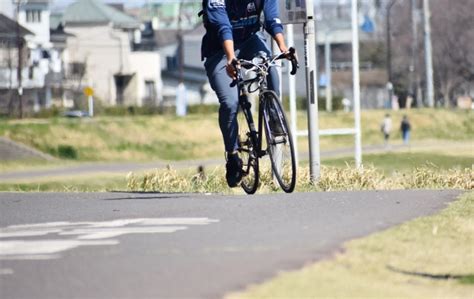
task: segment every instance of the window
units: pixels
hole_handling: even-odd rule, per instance
[[[155,100],[156,96],[156,86],[154,81],[150,80],[146,80],[145,83],[145,93],[144,95],[146,100],[151,101]]]
[[[33,9],[30,9],[26,10],[26,22],[29,23],[40,23],[41,21],[41,10]]]

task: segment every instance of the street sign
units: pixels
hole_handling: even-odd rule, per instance
[[[280,17],[282,24],[289,24],[304,23],[307,21],[306,4],[306,0],[279,0]]]
[[[90,87],[88,86],[84,88],[83,91],[85,95],[89,97],[94,95],[94,90]]]

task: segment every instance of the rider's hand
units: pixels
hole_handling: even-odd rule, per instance
[[[293,53],[291,53],[287,47],[284,51],[282,49],[282,53],[286,54],[285,55],[285,58],[288,60],[296,59],[294,60],[298,61],[298,59],[297,54],[295,49],[295,52]]]
[[[228,60],[226,66],[226,70],[227,74],[231,79],[236,80],[237,78],[237,69],[241,68],[240,67],[238,62],[235,57],[233,58]],[[234,66],[235,65],[237,66]]]

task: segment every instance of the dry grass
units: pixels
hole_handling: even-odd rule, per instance
[[[58,156],[57,151],[58,146],[65,145],[73,147],[77,152],[77,161],[129,161],[201,159],[222,157],[224,150],[216,113],[211,114],[191,115],[185,118],[179,118],[171,116],[98,117],[93,119],[72,119],[54,118],[42,120],[0,120],[0,135],[4,136],[31,146],[39,150]],[[442,141],[453,141],[470,142],[473,149],[474,128],[472,124],[473,114],[469,111],[436,110],[432,109],[416,109],[418,110],[391,112],[394,125],[394,130],[392,139],[394,143],[401,142],[398,126],[403,114],[408,113],[413,126],[412,137],[413,144],[431,139],[431,146]],[[364,145],[382,144],[382,138],[379,127],[386,110],[363,110],[362,115],[362,140]],[[353,115],[340,112],[330,113],[320,112],[320,129],[353,127]],[[321,137],[321,150],[328,150],[353,146],[353,136]],[[306,112],[299,111],[298,116],[299,129],[306,128]],[[306,152],[308,144],[306,138],[300,138],[298,142],[300,152]]]
[[[446,170],[438,169],[431,165],[423,166],[404,173],[397,173],[387,176],[373,167],[367,167],[360,170],[348,166],[340,168],[336,167],[323,167],[320,180],[314,184],[310,181],[309,171],[307,167],[299,169],[297,187],[296,191],[337,191],[415,189],[459,189],[470,190],[474,189],[474,170],[467,168],[463,169],[455,168]],[[204,175],[197,174],[187,171],[178,171],[171,169],[153,171],[141,176],[130,173],[127,178],[127,187],[131,191],[176,192],[198,192],[237,193],[239,189],[228,189],[224,177],[224,169],[216,168],[208,174]],[[274,183],[268,166],[263,168],[260,177],[259,193],[265,193],[279,191],[278,186]]]

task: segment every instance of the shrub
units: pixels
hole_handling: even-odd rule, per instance
[[[58,145],[57,150],[57,156],[61,158],[68,159],[76,159],[78,158],[78,154],[76,149],[73,146],[69,145]]]

